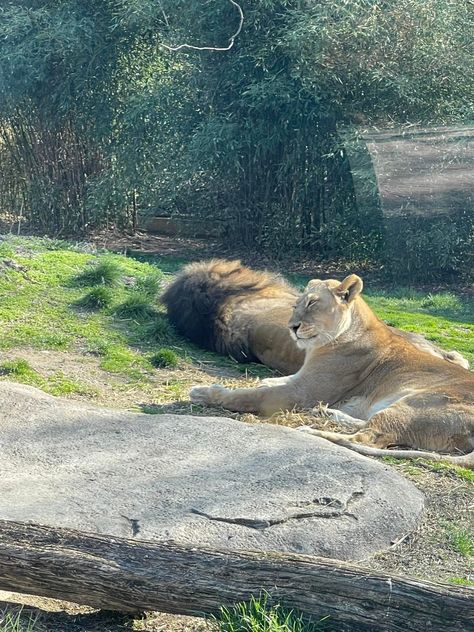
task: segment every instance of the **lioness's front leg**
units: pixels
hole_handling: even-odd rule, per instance
[[[271,387],[279,386],[287,384],[290,379],[293,376],[283,376],[279,377],[265,378],[258,383],[258,387],[270,386]]]
[[[288,384],[277,386],[262,386],[254,388],[245,388],[229,389],[221,385],[216,384],[209,387],[205,386],[197,386],[192,388],[190,392],[190,398],[192,402],[220,406],[236,412],[251,412],[268,416],[280,410],[290,410],[296,405],[298,400],[293,388]]]

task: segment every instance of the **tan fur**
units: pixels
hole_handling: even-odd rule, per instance
[[[346,434],[306,429],[310,432],[366,454],[390,454],[394,456],[444,458],[460,465],[474,468],[474,374],[455,364],[447,362],[416,347],[380,321],[360,296],[363,281],[355,275],[350,275],[343,282],[312,280],[297,303],[289,323],[290,332],[297,346],[306,352],[303,367],[293,375],[266,381],[262,387],[230,390],[219,385],[192,388],[191,401],[222,406],[231,410],[269,415],[276,411],[312,407],[321,402],[327,403],[334,420],[351,432]],[[391,446],[412,448],[408,452],[387,450]],[[445,452],[456,456],[440,457]]]
[[[189,264],[167,289],[162,298],[171,321],[180,333],[203,347],[228,355],[240,362],[253,361],[260,362],[287,375],[295,373],[301,368],[304,360],[304,351],[298,347],[290,335],[288,322],[300,293],[277,275],[268,272],[256,271],[244,266],[237,260],[230,261],[216,259]],[[455,352],[446,352],[433,345],[420,335],[393,329],[399,335],[407,338],[423,350],[453,362],[466,366],[466,360]]]

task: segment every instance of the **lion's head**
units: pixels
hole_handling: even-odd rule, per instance
[[[342,334],[348,330],[352,321],[352,311],[355,299],[361,293],[363,286],[361,278],[353,274],[347,277],[341,282],[334,280],[310,280],[303,294],[296,304],[289,325],[291,336],[297,343],[298,347],[305,349],[321,347],[331,343]]]

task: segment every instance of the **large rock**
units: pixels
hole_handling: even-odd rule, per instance
[[[423,495],[389,467],[318,438],[273,425],[251,425],[225,418],[138,414],[95,408],[51,397],[34,388],[4,382],[0,384],[0,519],[26,521],[111,535],[152,540],[167,540],[222,548],[293,552],[359,560],[389,546],[392,541],[414,529],[423,506]]]

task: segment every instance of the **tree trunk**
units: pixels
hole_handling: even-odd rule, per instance
[[[350,623],[350,629],[423,632],[446,631],[467,632],[474,629],[474,590],[466,587],[440,585],[387,575],[328,559],[288,554],[268,554],[253,552],[212,550],[162,542],[145,542],[0,520],[0,589],[63,599],[99,608],[129,612],[149,610],[191,615],[216,612],[221,605],[228,605],[257,596],[265,589],[271,601],[297,609],[317,620],[328,615],[329,625],[337,623],[339,631]]]

